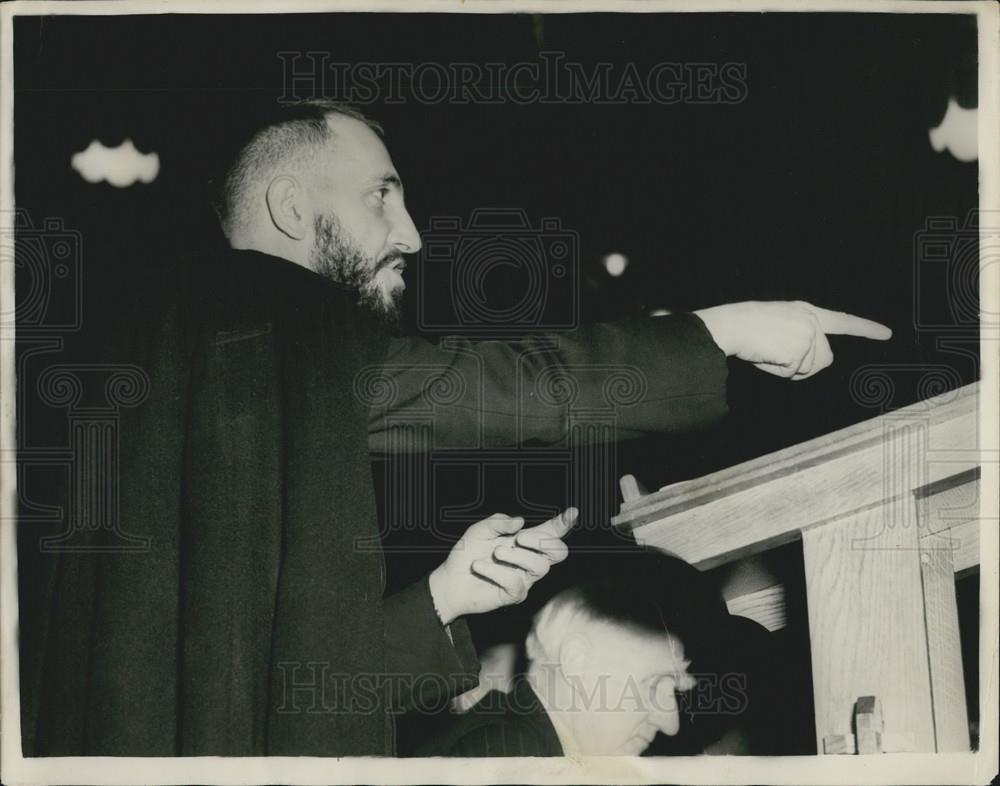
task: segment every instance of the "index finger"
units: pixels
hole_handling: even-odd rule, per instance
[[[819,320],[821,328],[825,334],[834,334],[855,336],[878,340],[886,340],[892,337],[892,329],[880,323],[843,312],[829,310],[809,304],[810,308]]]
[[[577,509],[571,507],[555,517],[540,525],[520,531],[515,537],[515,543],[519,546],[537,551],[543,551],[555,541],[560,541],[570,530],[576,521],[578,514]]]
[[[511,517],[501,513],[497,513],[490,517],[474,524],[469,529],[471,530],[475,528],[477,532],[482,530],[487,537],[499,537],[507,535],[511,535],[521,529],[524,523],[523,517]]]

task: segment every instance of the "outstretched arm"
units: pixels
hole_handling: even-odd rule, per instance
[[[428,447],[405,442],[416,439],[414,425],[427,423],[435,446],[474,448],[507,446],[532,441],[552,444],[564,439],[581,412],[614,424],[614,439],[654,432],[687,430],[716,421],[726,413],[726,359],[700,318],[689,313],[657,318],[643,318],[586,326],[565,334],[535,337],[517,342],[446,340],[437,345],[417,338],[395,339],[383,364],[365,370],[359,378],[355,393],[370,407],[369,444],[374,453],[396,453]]]
[[[573,422],[589,416],[613,427],[595,431],[595,438],[623,439],[651,432],[682,431],[710,424],[726,414],[727,355],[752,363],[763,371],[795,380],[811,377],[834,361],[826,335],[839,334],[878,340],[890,339],[893,331],[877,322],[799,302],[749,302],[721,305],[686,314],[586,326],[569,333],[527,339],[516,343],[449,339],[437,345],[415,338],[394,340],[384,364],[364,370],[355,391],[370,408],[369,438],[372,452],[384,454],[438,447],[478,448],[506,446],[532,441],[552,444],[565,438]]]

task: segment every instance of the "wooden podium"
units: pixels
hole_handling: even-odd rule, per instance
[[[824,752],[824,738],[853,734],[854,703],[864,695],[880,699],[884,723],[882,751],[945,752],[968,751],[970,744],[959,635],[954,575],[979,565],[979,505],[978,384],[973,384],[830,434],[721,471],[643,495],[629,476],[623,479],[624,504],[612,523],[633,532],[637,541],[672,553],[705,569],[802,539],[816,718],[817,750]],[[780,588],[771,588],[729,601],[731,611],[767,621],[781,611],[770,607],[781,602]]]

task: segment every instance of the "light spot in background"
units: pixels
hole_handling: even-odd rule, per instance
[[[614,277],[619,277],[624,273],[628,266],[629,262],[627,257],[620,253],[610,253],[603,258],[602,262],[608,274]]]
[[[157,177],[160,165],[158,153],[153,152],[146,154],[139,152],[130,139],[126,139],[122,144],[115,148],[108,148],[96,140],[92,141],[85,151],[74,153],[71,160],[72,168],[90,183],[98,183],[105,180],[114,187],[125,188],[137,182],[150,183]]]
[[[667,309],[658,308],[650,311],[648,316],[654,317],[667,316],[672,314],[673,312]]]
[[[946,149],[959,161],[968,162],[975,161],[978,156],[977,131],[978,113],[976,108],[966,109],[960,107],[954,99],[950,98],[944,118],[939,126],[929,131],[930,142],[934,150],[940,153]]]

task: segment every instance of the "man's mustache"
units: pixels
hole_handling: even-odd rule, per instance
[[[398,263],[406,264],[405,259],[401,253],[396,252],[382,258],[378,263],[375,270],[376,273],[387,267],[389,267]]]

